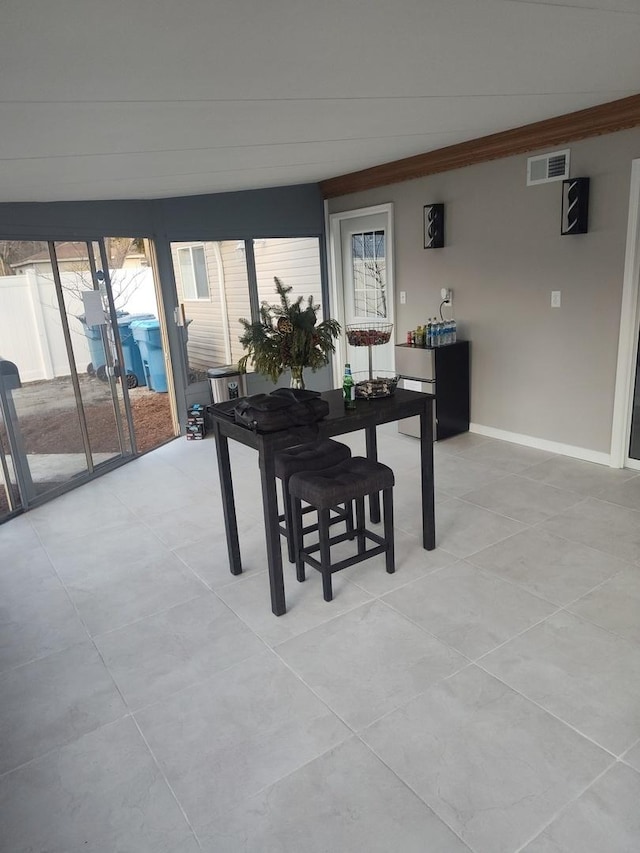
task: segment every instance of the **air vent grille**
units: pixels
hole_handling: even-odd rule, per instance
[[[564,180],[569,177],[569,169],[570,149],[564,149],[566,150],[551,152],[547,154],[528,158],[527,165],[527,185],[529,186],[538,184]]]

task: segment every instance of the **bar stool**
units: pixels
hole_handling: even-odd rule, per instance
[[[353,457],[332,468],[318,471],[306,471],[292,475],[289,481],[289,489],[292,500],[293,530],[295,539],[297,580],[305,581],[305,562],[321,572],[323,581],[323,592],[325,601],[332,601],[331,574],[384,552],[387,573],[394,573],[393,495],[394,477],[393,471],[384,464],[361,457]],[[357,554],[331,564],[330,546],[355,536],[348,533],[330,537],[329,516],[330,508],[338,504],[355,502],[356,516],[355,537],[357,541]],[[383,493],[383,508],[384,536],[365,528],[365,497],[379,492]],[[318,542],[304,548],[302,521],[302,500],[318,511]],[[366,539],[377,543],[375,547],[366,549]],[[311,555],[319,550],[319,561]]]
[[[282,482],[282,500],[284,512],[279,517],[279,532],[287,541],[289,562],[293,563],[295,559],[291,503],[289,491],[289,480],[292,475],[305,471],[318,471],[338,465],[351,457],[351,451],[346,445],[330,439],[326,439],[295,446],[277,452],[274,457],[275,474]],[[344,508],[332,507],[335,513],[330,519],[331,524],[344,521],[348,531],[353,531],[353,517],[350,505]],[[317,523],[304,528],[303,533],[315,532],[318,528]],[[304,507],[303,513],[312,511],[312,507]]]

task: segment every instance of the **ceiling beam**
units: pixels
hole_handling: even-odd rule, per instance
[[[319,184],[324,198],[329,198],[418,178],[475,164],[625,129],[640,125],[640,94],[604,104],[438,149],[433,151],[328,179]]]

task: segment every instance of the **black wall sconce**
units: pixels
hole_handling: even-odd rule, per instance
[[[585,234],[588,230],[589,177],[581,177],[562,181],[562,206],[561,235]]]
[[[443,202],[424,206],[424,248],[429,249],[440,248],[444,247],[444,206]]]

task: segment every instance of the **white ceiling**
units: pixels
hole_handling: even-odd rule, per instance
[[[162,197],[312,182],[635,94],[640,90],[640,0],[183,0],[0,0],[0,202]]]

